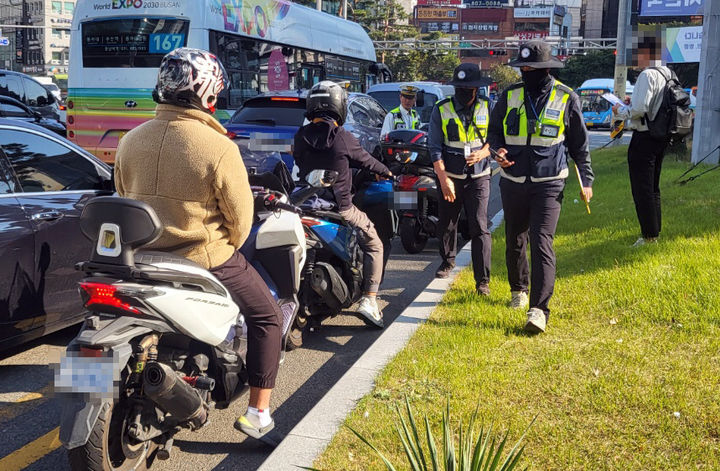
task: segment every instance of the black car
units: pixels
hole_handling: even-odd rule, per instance
[[[54,95],[41,84],[29,76],[21,73],[7,70],[0,70],[0,95],[16,99],[48,119],[61,120],[60,108]]]
[[[0,96],[0,117],[23,121],[35,124],[54,132],[64,137],[66,136],[66,126],[58,120],[43,117],[40,113],[31,109],[17,100],[6,96]]]
[[[0,351],[79,322],[83,319],[82,307],[76,290],[81,275],[73,269],[76,262],[87,259],[92,249],[91,243],[81,233],[78,222],[81,211],[89,199],[97,195],[112,194],[111,172],[108,166],[87,152],[54,133],[35,125],[7,119],[0,119],[0,260]]]

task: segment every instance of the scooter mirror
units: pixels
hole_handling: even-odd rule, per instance
[[[311,186],[316,188],[327,187],[332,186],[336,181],[338,176],[338,172],[330,170],[322,170],[318,169],[312,171],[307,175],[306,180]]]

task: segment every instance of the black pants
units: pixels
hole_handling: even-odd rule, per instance
[[[530,285],[529,306],[539,308],[549,315],[549,302],[554,290],[556,267],[556,260],[553,244],[554,237],[561,209],[565,181],[561,180],[537,183],[528,182],[516,183],[501,177],[500,188],[505,221],[506,243],[506,260],[509,284],[512,291],[527,291]],[[530,243],[530,253],[532,261],[532,271],[529,279],[529,266],[526,252],[528,239]]]
[[[266,389],[274,388],[280,360],[282,335],[282,313],[277,303],[266,284],[257,271],[249,264],[241,253],[236,251],[234,255],[225,263],[210,270],[223,284],[230,292],[234,300],[238,305],[248,327],[247,366],[250,386]]]
[[[440,254],[443,260],[449,263],[454,263],[457,252],[457,236],[460,211],[464,207],[468,221],[473,269],[476,286],[487,285],[490,279],[491,247],[491,235],[488,229],[487,217],[490,188],[490,175],[473,179],[469,178],[459,179],[451,178],[454,184],[456,200],[452,203],[447,201],[443,198],[438,183],[439,197],[439,218]]]
[[[634,131],[628,150],[628,161],[631,190],[643,238],[651,238],[658,237],[661,230],[661,201],[659,184],[662,164],[668,141],[652,139],[649,132],[642,132]]]

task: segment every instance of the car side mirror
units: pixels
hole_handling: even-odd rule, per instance
[[[312,171],[307,175],[306,180],[312,187],[318,188],[329,187],[334,184],[338,177],[338,172],[330,170],[323,170],[317,169]]]
[[[38,121],[42,120],[43,117],[42,114],[36,111],[32,113],[36,121]]]
[[[424,107],[425,105],[425,93],[423,90],[419,90],[416,96],[416,106],[420,108]]]

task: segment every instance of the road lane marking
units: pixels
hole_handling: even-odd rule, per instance
[[[0,460],[0,469],[5,470],[19,470],[23,469],[60,447],[61,443],[59,439],[59,426],[41,437],[13,452]]]
[[[48,384],[40,390],[26,394],[0,409],[0,423],[9,421],[37,406],[46,402],[49,398],[49,394],[52,390],[52,385]]]

